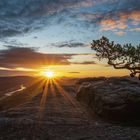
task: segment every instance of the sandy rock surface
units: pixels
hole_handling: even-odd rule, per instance
[[[96,81],[84,82],[83,82],[78,89],[77,94],[77,99],[80,101],[84,102],[89,106],[99,115],[104,117],[108,117],[114,119],[122,119],[135,118],[140,116],[140,81],[136,79],[126,78],[110,78],[102,80],[100,79]]]

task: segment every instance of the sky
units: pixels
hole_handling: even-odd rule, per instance
[[[105,60],[100,61],[96,58],[95,53],[91,48],[92,40],[96,40],[106,35],[110,40],[120,44],[131,43],[137,46],[140,42],[139,38],[140,36],[140,0],[0,0],[0,76],[27,75],[39,75],[41,72],[49,70],[54,71],[59,76],[82,77],[107,76],[117,76],[128,75],[130,71],[124,70],[115,70],[107,65]]]

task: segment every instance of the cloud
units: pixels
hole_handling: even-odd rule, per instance
[[[67,73],[75,74],[79,74],[81,72],[69,72]]]
[[[50,46],[61,48],[66,47],[73,48],[80,47],[84,47],[88,46],[84,43],[79,42],[69,41],[70,42],[66,42],[54,43],[50,44]]]
[[[124,21],[120,21],[120,18],[119,20],[109,19],[104,19],[100,22],[101,26],[101,31],[104,31],[118,29],[122,29],[122,30],[127,28],[129,26],[127,25],[125,19]]]
[[[115,31],[114,33],[120,36],[122,36],[126,34],[126,32],[122,31]]]
[[[0,38],[6,37],[13,36],[30,32],[41,28],[45,26],[47,26],[51,23],[49,23],[52,17],[63,11],[71,9],[73,9],[90,6],[94,4],[97,1],[95,0],[66,0],[68,1],[62,0],[54,0],[56,1],[50,0],[5,0],[1,0],[0,3],[0,10],[1,8],[0,17]]]
[[[94,61],[85,61],[83,62],[71,62],[71,64],[75,64],[84,65],[92,65],[97,63]]]
[[[126,33],[124,32],[130,29],[131,30],[135,29],[134,30],[134,31],[139,28],[140,24],[140,9],[135,10],[135,9],[128,10],[124,10],[120,9],[122,10],[116,10],[110,12],[100,13],[96,13],[92,14],[87,13],[80,15],[80,16],[92,24],[96,24],[97,27],[99,27],[100,31],[112,31],[116,34],[119,35],[123,35]]]
[[[140,31],[140,28],[132,28],[134,29],[130,29],[130,31]]]
[[[22,43],[18,41],[15,39],[10,39],[12,40],[4,39],[6,40],[2,40],[3,44],[3,46],[8,47],[6,46],[11,46],[20,47],[18,46],[23,47],[27,46],[25,47],[30,46],[26,43]]]
[[[30,71],[32,70],[26,71],[14,69],[10,69],[0,68],[0,76],[10,76],[8,75],[12,76],[23,75],[21,76],[25,75],[29,75],[27,76],[31,75],[30,76],[35,74],[37,72],[35,71]]]
[[[139,9],[140,1],[138,0],[124,0],[122,1],[116,0],[112,1],[105,1],[107,2],[96,6],[94,12],[88,12],[84,11],[83,13],[79,13],[76,18],[83,19],[83,21],[87,21],[90,24],[95,25],[95,27],[101,31],[111,31],[118,35],[124,35],[129,29],[138,28],[139,28],[140,24],[140,7]],[[88,23],[87,26],[89,26]]]
[[[19,47],[13,46],[7,46],[7,49],[3,50],[0,50],[0,70],[7,71],[14,71],[12,70],[21,71],[34,71],[34,70],[39,68],[48,66],[53,65],[64,65],[79,64],[86,65],[93,64],[97,64],[93,61],[75,62],[73,62],[69,61],[73,59],[73,56],[77,56],[82,55],[80,56],[90,55],[88,54],[50,54],[37,52],[37,47],[36,49],[32,48]]]
[[[48,27],[52,25],[64,24],[66,26],[72,27],[73,25],[78,26],[76,25],[82,26],[86,30],[87,28],[100,27],[102,31],[106,31],[110,30],[112,31],[115,29],[123,30],[127,29],[129,25],[139,26],[140,12],[140,7],[139,9],[140,1],[138,0],[122,0],[124,1],[116,0],[61,0],[54,0],[56,1],[50,0],[0,0],[0,7],[1,10],[0,15],[0,38],[14,36],[31,32],[35,30],[38,30],[44,27]],[[67,18],[72,18],[75,22],[70,22],[72,21]]]
[[[15,18],[24,17],[38,17],[42,16],[51,15],[55,13],[57,13],[63,10],[68,9],[72,9],[84,7],[89,7],[93,6],[97,3],[99,3],[98,0],[53,0],[55,1],[49,0],[21,0],[23,1],[15,0],[1,0],[0,3],[0,7],[2,11],[0,14],[1,17],[5,17],[12,18],[17,17]],[[100,0],[100,4],[101,2],[105,2],[105,0],[101,0]],[[109,0],[106,0],[107,1]]]
[[[8,46],[8,49],[0,51],[0,67],[11,68],[23,67],[24,68],[37,68],[50,65],[68,65],[71,63],[67,60],[72,59],[70,58],[74,55],[69,54],[46,54],[38,52],[35,49],[31,48],[20,47]]]
[[[134,25],[139,25],[140,23],[140,10],[135,10],[137,11],[121,11],[116,14],[112,16],[108,15],[108,17],[105,17],[107,18],[101,20],[100,24],[101,26],[101,30],[104,31],[112,30],[114,31],[116,29],[120,30],[124,30],[128,28],[131,25],[136,26]],[[122,36],[123,32],[122,32],[117,32],[120,33]]]

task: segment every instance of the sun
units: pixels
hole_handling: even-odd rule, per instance
[[[53,78],[55,75],[53,71],[45,71],[44,73],[43,71],[43,76],[50,78]]]

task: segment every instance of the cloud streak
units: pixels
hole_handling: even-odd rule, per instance
[[[84,43],[72,41],[68,41],[70,42],[62,42],[54,43],[50,44],[50,46],[60,48],[66,47],[71,48],[81,47],[85,47],[88,46]]]
[[[30,48],[18,47],[8,46],[8,49],[0,51],[0,67],[11,68],[23,67],[24,68],[37,68],[50,65],[67,65],[71,63],[68,60],[69,58],[70,60],[72,55],[68,54],[46,54],[40,53],[33,49],[34,48]]]
[[[95,65],[97,63],[94,61],[85,61],[83,62],[71,62],[71,64],[82,65]]]
[[[33,71],[36,69],[46,67],[52,65],[59,65],[57,66],[64,65],[68,65],[75,64],[80,65],[78,64],[84,65],[97,64],[93,61],[89,61],[77,62],[71,62],[70,60],[74,59],[73,58],[73,56],[78,56],[81,54],[50,54],[37,52],[37,50],[32,48],[19,47],[11,46],[7,46],[7,49],[3,50],[0,51],[0,70],[3,71],[14,71],[12,70],[19,71]],[[82,54],[81,55],[82,57]]]
[[[80,74],[80,72],[69,72],[67,73],[74,74]]]

